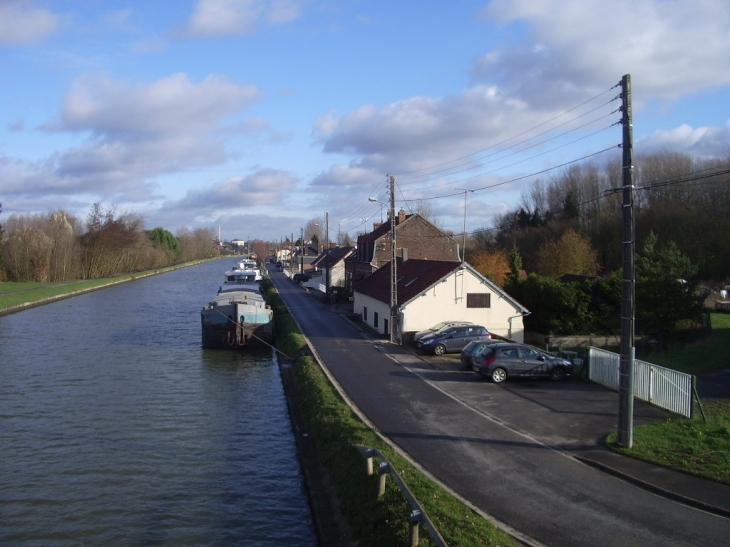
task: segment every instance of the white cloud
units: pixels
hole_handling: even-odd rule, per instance
[[[53,33],[59,25],[59,17],[47,10],[36,8],[30,0],[1,0],[0,5],[0,45],[26,44],[39,40]]]
[[[224,162],[229,158],[225,138],[235,135],[269,131],[261,119],[249,124],[238,118],[243,110],[261,95],[255,86],[235,84],[218,75],[212,75],[193,83],[186,74],[175,74],[147,84],[131,83],[97,75],[81,77],[74,81],[64,101],[61,120],[43,127],[47,131],[80,133],[89,137],[85,142],[36,163],[7,160],[0,163],[0,174],[8,188],[19,194],[111,194],[120,199],[135,200],[153,198],[154,187],[147,182],[155,176]]]
[[[199,0],[188,24],[185,33],[190,36],[205,37],[244,35],[255,32],[261,23],[276,24],[282,24],[290,22],[300,16],[299,5],[295,0],[282,0],[270,2],[263,0]]]
[[[315,135],[323,145],[325,151],[352,154],[361,158],[358,166],[385,172],[403,172],[435,165],[462,156],[465,150],[473,152],[487,148],[541,122],[552,113],[538,109],[528,110],[523,103],[501,94],[496,87],[489,86],[477,86],[465,90],[458,96],[437,98],[418,96],[378,108],[372,105],[363,106],[341,117],[330,113],[318,119],[314,126]]]
[[[690,153],[699,157],[721,157],[730,155],[730,121],[723,127],[702,127],[694,128],[686,124],[670,130],[663,130],[657,131],[645,138],[640,140],[635,143],[636,148],[643,152],[648,152],[660,150],[666,150]]]
[[[183,199],[165,204],[162,211],[184,209],[202,210],[213,208],[217,211],[234,210],[281,203],[282,199],[296,184],[296,179],[288,172],[272,169],[263,169],[243,177],[232,177],[206,188],[189,191]]]
[[[128,82],[112,80],[105,76],[95,75],[82,77],[75,80],[64,101],[62,130],[90,130],[101,136],[123,139],[146,139],[183,134],[194,135],[209,131],[258,97],[260,93],[254,85],[243,86],[229,82],[225,77],[211,74],[199,83],[192,82],[186,74],[180,73],[161,78],[150,84],[132,84]]]
[[[530,103],[558,101],[578,97],[596,86],[618,82],[624,74],[631,74],[639,95],[672,99],[710,87],[727,85],[730,81],[730,4],[725,0],[612,0],[493,0],[481,11],[484,18],[506,24],[525,22],[528,26],[528,37],[522,45],[513,49],[492,51],[480,59],[475,68],[475,76],[479,79],[501,84]]]
[[[357,187],[361,188],[371,186],[373,182],[382,179],[383,175],[382,173],[353,165],[335,164],[328,170],[317,175],[312,181],[311,186],[325,187],[329,186],[337,188],[346,187]]]

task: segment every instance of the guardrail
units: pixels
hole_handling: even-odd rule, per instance
[[[375,449],[358,446],[354,446],[366,459],[366,469],[368,476],[372,476],[375,472],[373,462],[374,457],[379,459],[378,473],[379,477],[377,497],[385,495],[386,478],[389,473],[410,504],[412,509],[409,516],[411,547],[417,547],[419,543],[419,523],[422,523],[438,547],[448,547],[446,543],[428,517],[423,509],[390,463],[380,452]]]

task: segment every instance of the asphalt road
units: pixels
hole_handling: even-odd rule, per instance
[[[584,464],[572,456],[581,452],[597,449],[601,438],[616,426],[617,396],[612,392],[585,382],[523,381],[494,385],[443,360],[437,364],[389,343],[366,339],[354,326],[282,274],[273,272],[272,280],[319,355],[345,393],[374,426],[447,487],[483,511],[533,540],[534,544],[557,546],[726,546],[730,535],[730,520],[666,499]],[[636,404],[636,423],[657,418],[656,411],[647,405]]]

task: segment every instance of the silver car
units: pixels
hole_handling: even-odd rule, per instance
[[[449,327],[425,336],[418,341],[418,346],[419,350],[437,355],[442,355],[445,353],[461,352],[466,345],[473,340],[477,339],[488,338],[491,336],[485,327],[476,325]]]
[[[466,321],[443,321],[430,328],[422,331],[417,332],[414,336],[414,342],[417,343],[420,339],[424,337],[448,328],[456,326],[463,326],[472,325],[473,323]]]

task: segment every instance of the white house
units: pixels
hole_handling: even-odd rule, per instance
[[[519,342],[524,341],[524,330],[523,317],[531,313],[501,289],[466,263],[412,259],[404,261],[399,259],[396,266],[397,290],[398,340],[409,340],[414,333],[428,328],[441,321],[454,320],[468,321],[486,327],[491,333]],[[366,323],[378,332],[385,334],[389,333],[391,290],[390,264],[387,264],[354,286],[354,298],[353,311],[359,314]]]
[[[353,252],[356,248],[349,246],[335,246],[328,251],[324,251],[312,262],[311,267],[315,272],[310,272],[311,278],[309,285],[325,293],[327,286],[340,288],[344,291],[345,283],[345,261]],[[322,275],[317,275],[320,271]]]

